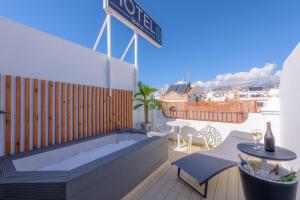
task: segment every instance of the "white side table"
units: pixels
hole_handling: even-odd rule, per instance
[[[175,120],[177,121],[173,121],[167,122],[167,125],[172,126],[174,128],[174,132],[177,136],[177,147],[173,150],[180,151],[184,151],[187,149],[182,148],[180,142],[181,135],[180,134],[180,129],[185,126],[187,126],[191,123],[185,121]]]

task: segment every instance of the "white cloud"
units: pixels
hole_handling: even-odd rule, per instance
[[[184,84],[188,82],[185,81],[177,81],[176,84]]]
[[[158,90],[158,91],[160,94],[164,94],[168,89],[169,88],[169,84],[167,84],[165,85]]]
[[[195,82],[194,85],[198,85],[201,87],[206,87],[210,88],[226,86],[240,85],[247,84],[256,84],[263,83],[271,81],[279,81],[280,77],[281,71],[279,70],[274,73],[274,72],[276,65],[267,63],[262,67],[255,67],[250,70],[247,72],[243,72],[231,73],[221,74],[217,75],[215,79],[206,82],[200,81]]]

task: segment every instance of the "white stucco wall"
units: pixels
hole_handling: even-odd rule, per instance
[[[183,121],[187,121],[191,124],[189,126],[193,127],[198,130],[199,130],[205,127],[208,123],[219,131],[221,135],[223,140],[228,136],[231,131],[236,130],[247,132],[250,132],[255,129],[261,129],[264,133],[265,129],[265,125],[263,117],[264,116],[260,113],[249,113],[249,117],[248,118],[245,122],[240,124],[232,123],[211,122],[203,121],[189,120],[185,120]]]
[[[59,81],[69,83],[83,84],[95,86],[107,87],[107,76],[106,71],[107,56],[103,54],[54,36],[4,18],[0,16],[0,74],[42,79],[45,80]],[[111,63],[111,87],[119,89],[134,90],[134,65],[112,58]],[[4,150],[5,132],[5,120],[4,115],[0,115],[0,155],[3,155]],[[5,91],[2,86],[0,109],[5,111]],[[140,112],[134,112],[134,126],[137,126],[142,120]],[[5,85],[5,79],[1,78],[1,86]],[[14,119],[12,119],[12,131],[14,131]],[[24,136],[22,133],[21,140],[24,141]],[[12,88],[16,87],[13,80]],[[24,148],[24,144],[21,144],[21,149]],[[14,136],[11,143],[15,142]],[[12,95],[16,95],[14,89]],[[22,127],[24,127],[24,123],[22,119]],[[13,112],[15,106],[12,106]]]
[[[18,75],[23,77],[36,78],[48,80],[58,81],[107,87],[106,77],[106,68],[107,56],[103,54],[54,36],[0,17],[0,73],[5,74]],[[111,86],[114,88],[133,90],[134,82],[133,76],[134,74],[134,65],[112,58],[111,63]]]
[[[280,114],[279,112],[274,112],[270,113],[249,113],[248,119],[243,123],[238,124],[234,123],[211,122],[206,121],[190,120],[177,119],[175,120],[185,121],[189,122],[189,126],[194,128],[199,131],[200,130],[208,125],[208,124],[212,126],[217,129],[220,133],[223,141],[230,133],[230,132],[236,130],[250,133],[254,130],[258,129],[262,131],[263,135],[265,134],[266,130],[266,124],[267,122],[271,122],[272,126],[272,131],[274,135],[276,141],[276,145],[280,145],[280,128],[279,124]],[[150,111],[151,116],[150,118],[153,124],[152,123],[152,128],[155,132],[156,130],[156,122],[155,115],[156,117],[155,111]],[[260,142],[263,142],[263,138],[262,141]]]
[[[299,160],[300,152],[300,115],[299,117],[300,109],[300,94],[299,90],[300,82],[300,43],[299,43],[283,64],[283,69],[281,74],[280,93],[281,118],[281,136],[282,146],[290,149],[296,152],[299,158],[291,164],[296,168],[300,168],[300,158]]]

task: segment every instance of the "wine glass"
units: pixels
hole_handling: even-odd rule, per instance
[[[260,129],[257,129],[252,131],[253,137],[255,144],[254,150],[255,149],[259,149],[258,144],[262,138],[263,137],[262,132]]]

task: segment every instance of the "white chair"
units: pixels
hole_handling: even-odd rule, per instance
[[[188,141],[188,145],[189,153],[191,153],[192,147],[192,138],[197,132],[198,131],[194,128],[190,126],[185,126],[182,128],[181,129],[180,135],[183,140]]]
[[[176,144],[176,133],[175,135],[173,127],[166,124],[168,122],[173,120],[166,118],[163,114],[162,110],[155,110],[156,114],[155,113],[156,120],[155,118],[156,126],[157,131],[162,132],[160,133],[168,134],[169,139],[173,139]]]
[[[195,134],[191,135],[189,143],[192,144],[202,144],[204,143],[207,149],[210,150],[214,149],[219,145],[221,144],[222,140],[222,138],[220,132],[215,128],[210,125],[208,125]]]

